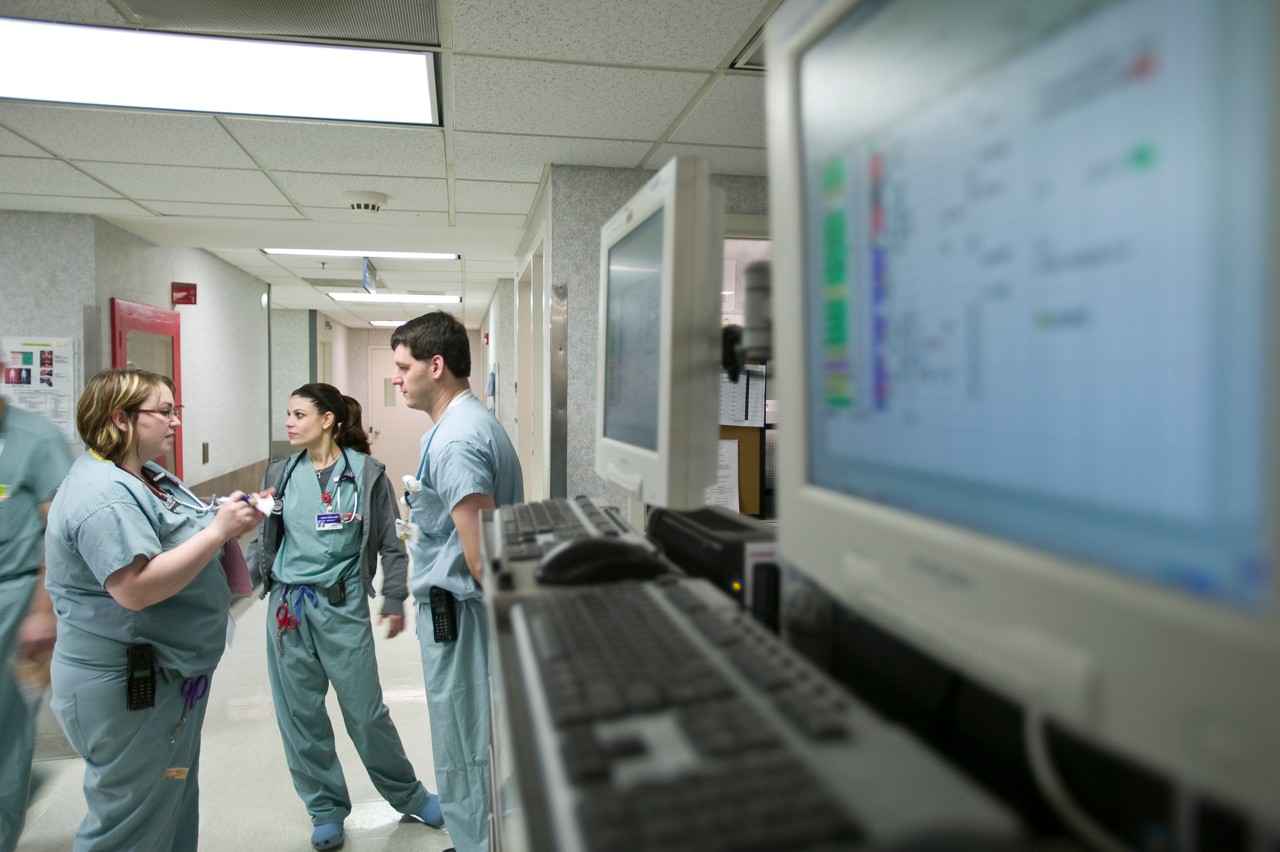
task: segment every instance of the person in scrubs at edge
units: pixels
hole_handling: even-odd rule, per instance
[[[421,458],[416,478],[409,480],[406,500],[412,512],[412,526],[408,531],[414,571],[410,586],[418,605],[418,637],[422,654],[435,765],[444,816],[455,848],[467,852],[488,850],[489,772],[488,634],[481,587],[480,510],[524,501],[519,460],[504,428],[469,389],[470,345],[465,327],[448,312],[438,311],[422,315],[397,328],[391,338],[395,368],[393,383],[400,387],[409,407],[428,413],[436,425],[421,440]],[[452,614],[454,629],[441,634],[433,630],[432,593],[440,606]]]
[[[105,370],[89,380],[77,406],[77,429],[89,450],[75,461],[52,502],[45,539],[48,587],[59,625],[52,663],[52,709],[72,745],[85,760],[84,790],[89,812],[76,832],[75,850],[195,850],[198,843],[198,771],[201,735],[211,678],[225,648],[231,589],[219,556],[228,540],[253,529],[264,517],[241,491],[219,505],[205,504],[172,475],[150,460],[171,450],[181,417],[170,378],[142,370]]]
[[[0,398],[0,733],[0,828],[0,852],[12,852],[16,846],[27,808],[35,737],[35,714],[13,674],[11,663],[42,660],[51,651],[57,631],[51,603],[43,584],[44,565],[42,544],[46,517],[54,493],[70,465],[72,457],[62,436],[52,424],[35,414],[13,407]],[[0,375],[4,375],[4,364],[0,362]]]
[[[399,516],[395,495],[382,463],[371,457],[358,409],[332,385],[312,382],[293,391],[284,423],[290,444],[300,452],[269,464],[263,486],[276,492],[278,511],[262,525],[259,549],[264,575],[263,595],[269,595],[267,634],[268,672],[285,753],[296,789],[313,823],[312,844],[315,849],[336,849],[344,843],[343,823],[352,807],[324,700],[331,681],[338,698],[346,728],[376,789],[399,812],[438,829],[443,823],[438,796],[429,793],[419,781],[384,701],[377,667],[368,598],[374,596],[373,579],[381,554],[383,603],[379,623],[386,625],[389,639],[403,631],[407,559],[394,525]]]

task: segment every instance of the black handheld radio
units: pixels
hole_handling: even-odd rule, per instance
[[[431,587],[429,601],[435,641],[439,643],[457,641],[457,627],[455,605],[455,601],[451,593],[444,589],[437,587]]]
[[[153,707],[155,702],[156,678],[155,656],[153,646],[147,644],[131,645],[127,651],[127,709],[131,711]]]

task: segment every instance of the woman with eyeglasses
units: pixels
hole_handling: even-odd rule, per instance
[[[59,625],[52,663],[52,708],[70,742],[85,760],[84,790],[89,810],[77,833],[74,849],[196,849],[199,825],[197,780],[202,727],[212,675],[225,649],[230,589],[221,558],[227,540],[252,530],[263,518],[250,497],[238,491],[220,505],[205,504],[175,477],[149,460],[171,451],[180,421],[171,379],[141,370],[105,370],[89,380],[77,406],[77,429],[88,450],[74,462],[51,505],[45,539],[47,584]]]
[[[287,437],[297,453],[270,463],[263,483],[275,492],[277,511],[263,523],[257,546],[265,596],[269,594],[267,650],[268,668],[278,724],[295,788],[310,815],[314,849],[337,849],[344,841],[343,823],[351,811],[351,800],[337,755],[325,698],[331,682],[337,696],[347,730],[376,789],[399,812],[434,827],[443,826],[438,797],[424,789],[408,759],[383,697],[376,661],[368,598],[374,596],[373,578],[381,555],[383,574],[380,624],[386,624],[389,639],[403,631],[408,559],[396,531],[396,497],[382,463],[370,456],[357,402],[326,383],[310,383],[292,392],[285,418]]]

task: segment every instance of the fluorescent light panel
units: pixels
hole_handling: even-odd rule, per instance
[[[373,303],[403,303],[426,304],[461,304],[461,297],[455,296],[394,293],[386,293],[370,294],[362,292],[349,292],[331,291],[327,294],[335,301]]]
[[[459,253],[439,252],[379,251],[365,250],[307,249],[273,248],[263,248],[261,252],[271,255],[295,256],[336,257],[356,257],[408,259],[443,260],[455,260],[459,258]]]
[[[437,125],[434,67],[430,54],[210,37],[0,19],[0,98],[169,110],[427,125]]]
[[[370,321],[370,325],[374,327],[385,328],[397,328],[408,320],[376,320]]]

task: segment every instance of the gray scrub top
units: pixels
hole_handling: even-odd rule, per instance
[[[134,612],[119,605],[104,588],[106,579],[140,555],[148,559],[177,547],[212,522],[213,513],[202,513],[180,504],[172,511],[136,477],[91,453],[85,453],[76,460],[52,503],[46,534],[46,582],[58,619],[57,654],[67,660],[90,666],[124,666],[127,646],[144,643],[154,645],[158,665],[185,675],[213,670],[224,652],[230,592],[219,554],[212,559],[188,585],[168,599]],[[178,481],[171,477],[157,484],[180,501],[194,502],[174,485]],[[161,470],[148,462],[143,475]]]

